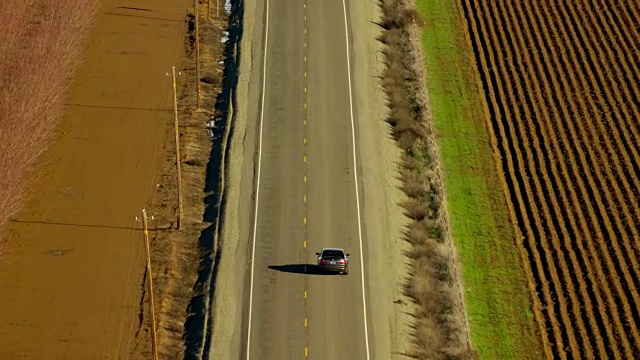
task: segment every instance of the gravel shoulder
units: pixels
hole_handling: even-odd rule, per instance
[[[388,111],[379,78],[384,66],[382,62],[382,44],[376,40],[380,34],[379,19],[380,13],[378,1],[364,0],[348,3],[352,39],[352,73],[354,85],[357,126],[356,132],[359,150],[360,179],[362,184],[366,259],[368,300],[370,320],[372,327],[371,344],[375,344],[373,354],[375,359],[401,359],[407,351],[407,342],[410,332],[408,301],[403,295],[402,284],[409,271],[404,253],[409,247],[402,237],[402,232],[406,219],[399,205],[404,199],[397,169],[401,152],[390,135],[388,125],[384,120]]]

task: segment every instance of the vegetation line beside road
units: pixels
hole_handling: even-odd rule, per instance
[[[422,21],[421,40],[424,57],[424,70],[432,122],[435,130],[446,192],[446,210],[449,216],[452,237],[459,255],[464,283],[465,307],[469,318],[472,342],[483,359],[541,359],[539,338],[536,333],[524,272],[509,219],[504,192],[498,174],[487,128],[485,106],[463,17],[460,13],[458,3],[445,0],[415,0]]]
[[[158,320],[158,349],[160,358],[173,359],[200,359],[207,345],[205,335],[210,334],[209,305],[210,289],[208,280],[216,263],[214,238],[217,219],[218,196],[220,191],[221,161],[227,122],[227,114],[229,99],[228,79],[224,71],[230,40],[223,42],[231,18],[226,9],[220,9],[218,18],[214,7],[209,18],[208,1],[199,0],[200,86],[200,108],[197,107],[196,94],[195,8],[192,4],[186,19],[184,42],[184,62],[179,64],[180,74],[177,78],[178,90],[178,107],[184,215],[180,230],[175,229],[177,197],[175,157],[172,122],[167,124],[167,133],[165,137],[162,178],[150,208],[157,219],[154,223],[163,230],[152,232],[151,250],[154,273],[154,297],[158,299],[156,305],[156,316]],[[134,359],[144,359],[148,353],[148,312],[141,306],[141,326],[138,332],[138,344]]]
[[[438,157],[427,97],[424,90],[420,48],[415,42],[416,25],[423,24],[411,1],[382,0],[383,19],[381,25],[384,30],[380,40],[385,44],[384,53],[386,68],[382,76],[382,84],[386,93],[390,112],[386,120],[392,127],[391,132],[399,147],[403,150],[402,161],[399,169],[403,183],[402,188],[408,199],[403,204],[405,215],[411,219],[405,231],[405,238],[411,245],[411,249],[407,252],[412,270],[404,285],[405,293],[414,303],[412,310],[414,319],[411,349],[408,356],[420,359],[463,359],[474,358],[476,354],[470,343],[459,282],[459,273],[454,249],[451,244]]]

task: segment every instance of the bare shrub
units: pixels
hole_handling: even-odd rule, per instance
[[[414,157],[410,156],[405,152],[402,156],[402,170],[407,170],[402,172],[405,173],[412,173],[413,175],[413,170],[415,170],[419,164],[419,160],[415,159]]]
[[[417,199],[421,198],[425,194],[427,190],[424,185],[420,180],[416,173],[412,171],[413,172],[406,172],[403,183],[402,188],[406,195],[412,198]]]
[[[384,32],[380,35],[379,40],[383,43],[389,47],[382,51],[398,51],[402,48],[403,38],[405,36],[404,32],[400,29],[391,29]]]
[[[414,199],[410,199],[405,202],[401,205],[405,208],[405,215],[412,219],[417,220],[421,220],[425,218],[428,214],[428,210],[426,206],[419,201]]]
[[[401,132],[397,133],[396,138],[398,144],[401,149],[406,150],[410,148],[413,144],[417,138],[417,136],[414,132],[410,131],[403,131],[405,132]]]
[[[409,224],[405,232],[405,238],[410,244],[415,245],[420,244],[426,242],[429,238],[429,230],[427,226],[424,222],[420,222],[416,221]]]
[[[433,135],[425,124],[427,102],[421,86],[422,79],[420,69],[419,50],[413,47],[408,29],[413,26],[423,26],[424,22],[410,0],[381,0],[380,4],[383,15],[380,25],[384,30],[378,40],[385,44],[383,52],[385,69],[380,79],[387,96],[387,101],[390,111],[386,120],[392,128],[392,134],[398,146],[403,150],[401,166],[402,189],[409,199],[401,204],[405,210],[405,215],[412,220],[405,230],[405,239],[412,245],[406,252],[411,270],[404,286],[404,292],[416,305],[412,327],[412,351],[407,356],[418,359],[471,359],[477,356],[474,350],[469,348],[465,326],[460,319],[463,315],[460,298],[454,287],[454,260],[449,249],[450,244],[446,242],[446,228],[443,224],[443,199],[440,186],[440,179],[436,161]]]
[[[98,0],[2,0],[0,6],[0,92],[0,170],[0,229],[4,226],[8,217],[17,212],[25,200],[28,177],[38,157],[48,145],[62,112],[63,97],[70,80],[70,76],[80,61],[82,49],[82,41],[97,9]]]

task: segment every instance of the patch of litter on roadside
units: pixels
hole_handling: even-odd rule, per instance
[[[225,2],[224,9],[226,14],[229,15],[231,12],[232,5],[230,0],[225,0]]]
[[[221,38],[221,43],[226,43],[229,39],[229,33],[228,31],[224,31]]]
[[[217,120],[212,116],[208,122],[206,126],[207,133],[210,138],[215,141],[217,138],[216,134],[216,130],[219,129],[216,125]]]

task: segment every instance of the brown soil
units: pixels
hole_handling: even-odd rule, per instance
[[[507,193],[512,202],[512,216],[521,235],[519,245],[528,262],[536,318],[539,323],[547,356],[627,359],[640,357],[640,322],[638,285],[640,278],[639,251],[637,247],[640,210],[637,199],[640,182],[640,159],[636,145],[640,135],[637,127],[640,71],[637,64],[639,35],[635,27],[638,6],[628,2],[611,4],[596,0],[557,4],[549,1],[529,2],[482,1],[476,2],[462,0],[462,7],[468,23],[490,111],[495,150],[501,154],[503,170],[508,181]]]
[[[173,164],[173,118],[170,73],[173,65],[180,71],[185,57],[185,41],[189,44],[187,16],[191,2],[160,0],[151,4],[126,7],[114,0],[103,0],[94,29],[88,39],[84,62],[78,70],[67,97],[66,110],[57,132],[57,139],[43,156],[31,193],[31,200],[23,211],[10,220],[6,262],[0,268],[0,359],[32,359],[149,358],[149,346],[144,251],[140,221],[135,220],[145,206],[154,219],[151,223],[154,284],[160,353],[167,359],[181,356],[182,333],[198,258],[197,242],[202,222],[205,166],[211,141],[206,132],[207,111],[195,114],[192,104],[195,95],[181,97],[182,136],[183,166],[185,201],[185,230],[177,233],[169,230],[175,220],[175,178]],[[220,82],[214,75],[215,56],[220,50],[220,28],[208,23],[207,42],[212,45],[201,55],[213,59],[203,64],[202,75],[213,75],[213,85],[203,84],[203,106],[213,110],[213,100]],[[187,61],[179,85],[182,94],[194,93],[193,61]],[[187,46],[186,56],[193,55]],[[207,11],[203,4],[201,14]]]

